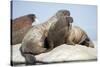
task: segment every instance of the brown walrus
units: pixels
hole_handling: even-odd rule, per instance
[[[20,49],[21,50],[21,54],[25,57],[26,61],[26,64],[35,64],[36,62],[36,60],[34,56],[35,55],[42,53],[47,51],[47,48],[44,46],[46,45],[44,41],[45,41],[48,34],[48,32],[51,26],[54,27],[55,26],[52,26],[54,24],[59,22],[63,22],[60,20],[60,16],[63,16],[61,17],[68,15],[69,17],[70,13],[68,10],[59,10],[58,12],[47,21],[45,23],[37,25],[31,28],[27,34],[25,36],[22,42],[22,45]]]
[[[67,38],[65,40],[66,43],[70,45],[74,45],[78,44],[83,45],[85,46],[94,48],[94,44],[93,43],[84,30],[82,29],[78,26],[72,26],[72,27]]]
[[[22,42],[23,39],[28,30],[32,27],[32,23],[34,22],[36,17],[35,14],[27,14],[29,15],[22,16],[13,20],[12,20],[11,24],[12,22],[12,41],[11,45],[14,45]]]

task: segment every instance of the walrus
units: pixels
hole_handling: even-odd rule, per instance
[[[36,18],[35,14],[29,14],[27,15],[26,15],[16,18],[13,20],[12,20],[11,24],[12,22],[12,31],[16,31],[21,29],[25,27],[26,26],[31,26],[33,22],[34,22]]]
[[[11,26],[12,32],[12,41],[11,45],[15,45],[16,44],[21,43],[25,35],[32,26],[32,25],[35,21],[36,17],[35,14],[27,14],[29,15],[25,15],[17,18],[11,21],[12,27]]]
[[[71,28],[73,20],[73,18],[65,14],[63,15],[65,16],[60,16],[60,17],[57,23],[56,23],[52,25],[51,26],[48,33],[47,40],[49,44],[49,48],[48,51],[52,50],[54,48],[63,44],[64,44],[65,37],[68,37],[69,32]],[[53,26],[53,27],[52,28],[52,26]]]
[[[83,29],[78,26],[72,26],[72,28],[70,30],[68,37],[65,38],[65,43],[69,45],[76,45],[77,44],[85,46],[94,48],[94,45],[90,38],[89,38],[87,34]]]
[[[48,39],[46,37],[48,36],[48,32],[51,26],[56,23],[60,21],[59,18],[60,20],[60,16],[63,16],[68,15],[69,17],[70,13],[68,10],[58,10],[60,11],[56,12],[56,14],[50,18],[50,19],[43,23],[35,26],[31,28],[25,36],[22,42],[21,48],[20,49],[22,56],[24,56],[26,60],[26,64],[36,64],[37,60],[35,59],[34,55],[38,55],[39,54],[47,51],[47,48],[45,47],[47,47],[44,41],[49,42],[45,39]]]

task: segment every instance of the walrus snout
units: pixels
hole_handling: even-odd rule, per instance
[[[73,23],[73,18],[69,16],[66,16],[66,20],[70,23]]]

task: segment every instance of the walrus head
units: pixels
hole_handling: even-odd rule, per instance
[[[32,22],[34,22],[36,17],[35,14],[28,14],[27,16],[31,18],[32,20]]]
[[[73,19],[70,15],[70,11],[66,10],[59,10],[56,14],[56,15],[58,19],[61,18],[65,18],[67,22],[68,21],[70,23],[74,22],[73,21]]]
[[[70,15],[70,11],[68,10],[59,10],[56,14],[56,16],[58,20],[57,24],[61,26],[66,27],[66,26],[71,27],[72,25],[73,19]]]

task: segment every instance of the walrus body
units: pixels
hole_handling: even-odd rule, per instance
[[[67,10],[63,10],[59,11],[52,17],[47,21],[45,23],[37,25],[30,29],[29,31],[25,36],[22,42],[22,45],[20,49],[21,50],[21,54],[25,57],[27,65],[28,64],[35,64],[36,60],[34,56],[35,55],[42,53],[47,51],[47,47],[46,49],[44,41],[48,42],[47,41],[47,39],[46,41],[48,34],[48,32],[51,26],[58,22],[60,18],[59,17],[60,15],[65,14],[69,14],[69,11]],[[32,59],[33,58],[35,59]]]
[[[49,50],[47,51],[49,51],[58,46],[64,44],[65,37],[67,37],[71,28],[71,23],[73,22],[73,18],[69,16],[71,15],[67,14],[64,13],[60,15],[59,18],[58,22],[54,24],[53,23],[53,28],[51,24],[51,26],[49,30],[47,39],[49,44]]]
[[[77,26],[72,26],[71,30],[70,31],[69,35],[66,39],[65,42],[70,45],[74,45],[78,44],[83,45],[88,47],[92,47],[93,49],[94,45],[84,30]]]
[[[34,14],[28,14],[30,15],[26,15],[15,19],[11,22],[12,24],[12,44],[10,45],[14,45],[20,43],[21,43],[25,35],[32,26],[32,24],[35,20],[35,18],[36,18]]]

